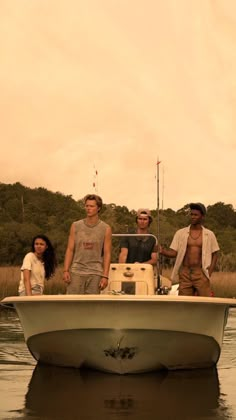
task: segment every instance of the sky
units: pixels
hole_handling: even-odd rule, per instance
[[[10,184],[17,182],[31,188],[44,187],[51,191],[73,196],[77,201],[89,193],[98,193],[105,203],[126,206],[130,210],[142,207],[179,209],[190,202],[201,201],[207,206],[221,201],[236,208],[235,176],[236,167],[236,0],[22,0],[0,0],[0,182]]]

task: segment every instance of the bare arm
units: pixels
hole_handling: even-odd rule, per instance
[[[146,264],[156,265],[157,263],[157,254],[156,252],[152,252],[151,254],[151,258],[148,260],[141,263],[139,262],[137,262],[135,263]]]
[[[23,277],[25,289],[25,292],[27,296],[31,296],[32,295],[31,284],[30,279],[31,271],[27,269],[24,269],[23,272]]]
[[[67,247],[65,255],[64,264],[63,276],[63,280],[67,283],[70,283],[70,275],[69,270],[72,262],[74,251],[75,241],[74,237],[75,231],[74,224],[72,224],[70,230]]]
[[[160,246],[159,251],[160,254],[167,257],[171,258],[175,258],[177,255],[177,251],[174,250],[170,248],[166,249],[164,249],[164,248]]]
[[[105,276],[101,278],[100,284],[100,288],[102,291],[105,287],[106,288],[108,282],[110,263],[111,259],[112,239],[112,232],[110,226],[108,226],[106,230],[104,241],[104,247],[103,266],[103,276]]]
[[[128,252],[128,248],[121,248],[121,250],[119,256],[118,262],[121,263],[126,263]]]
[[[219,255],[218,251],[213,253],[212,254],[212,258],[210,266],[208,268],[209,275],[210,277],[215,268],[218,257],[218,253]]]
[[[151,255],[151,259],[148,259],[150,260],[143,262],[146,264],[156,265],[157,263],[157,254],[156,252],[152,252]]]

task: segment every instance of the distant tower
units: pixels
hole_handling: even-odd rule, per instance
[[[93,184],[94,191],[97,195],[98,193],[98,172],[94,164],[94,169]]]

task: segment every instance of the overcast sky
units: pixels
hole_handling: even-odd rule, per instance
[[[107,204],[126,205],[130,210],[142,207],[157,208],[157,158],[161,160],[159,167],[159,191],[160,207],[178,209],[193,201],[200,201],[207,205],[221,201],[236,207],[236,191],[235,184],[236,160],[236,0],[19,0],[0,0],[0,174],[0,182],[11,183],[19,182],[29,187],[44,187],[54,192],[69,194],[78,199],[91,192],[97,192]]]

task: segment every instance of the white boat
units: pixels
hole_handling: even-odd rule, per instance
[[[102,295],[52,295],[16,297],[6,297],[1,303],[6,306],[14,306],[20,318],[28,348],[35,359],[40,362],[54,365],[79,368],[85,366],[108,372],[120,374],[137,373],[166,369],[170,370],[203,368],[215,366],[219,358],[229,309],[236,306],[236,299],[179,296],[175,295],[154,295],[154,283],[152,266],[145,264],[111,264],[109,287]]]

